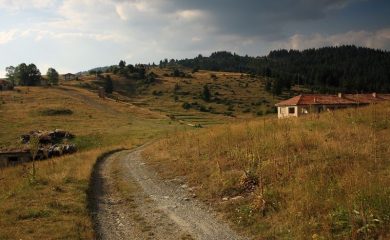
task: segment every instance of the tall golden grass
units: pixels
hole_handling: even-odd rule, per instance
[[[150,147],[143,153],[164,177],[186,176],[190,184],[197,189],[201,199],[214,203],[239,229],[261,239],[390,239],[390,103],[362,108],[351,109],[292,119],[269,119],[249,121],[243,123],[219,126],[197,132],[188,132],[178,133]],[[226,197],[236,199],[226,201]],[[233,198],[240,195],[244,198]]]

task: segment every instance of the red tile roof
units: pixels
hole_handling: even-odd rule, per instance
[[[337,95],[313,94],[302,94],[278,103],[277,102],[276,106],[286,106],[309,105],[350,105],[367,104],[380,101],[390,100],[390,94],[377,94],[375,98],[373,94],[347,94],[340,97]]]

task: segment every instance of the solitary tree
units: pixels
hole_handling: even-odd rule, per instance
[[[276,78],[273,82],[272,89],[272,94],[275,95],[280,95],[282,93],[283,87],[281,81],[277,79]]]
[[[210,91],[208,87],[208,85],[204,85],[203,90],[202,96],[203,100],[207,101],[206,102],[210,101],[211,95]]]
[[[47,75],[49,83],[53,85],[58,85],[59,77],[59,73],[53,68],[49,68],[47,72]]]
[[[272,90],[272,81],[267,79],[265,85],[265,89],[267,92],[271,92]]]
[[[123,69],[124,68],[126,67],[126,62],[124,60],[120,60],[119,65],[118,63],[119,68]]]

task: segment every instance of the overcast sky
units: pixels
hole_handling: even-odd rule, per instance
[[[390,50],[390,1],[386,0],[28,0],[0,0],[0,77],[4,75],[5,66],[14,65],[24,62],[37,64],[43,74],[52,66],[62,73],[86,70],[94,67],[117,64],[121,58],[130,63],[155,63],[164,58],[173,58],[177,59],[196,56],[200,53],[206,55],[219,50],[225,50],[253,56],[266,55],[270,50],[282,48],[293,49],[301,49],[334,45],[352,44]]]

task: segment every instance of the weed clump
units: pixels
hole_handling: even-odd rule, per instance
[[[72,115],[73,113],[74,112],[70,109],[66,108],[47,108],[39,111],[39,114],[42,116],[55,116],[68,115]]]

